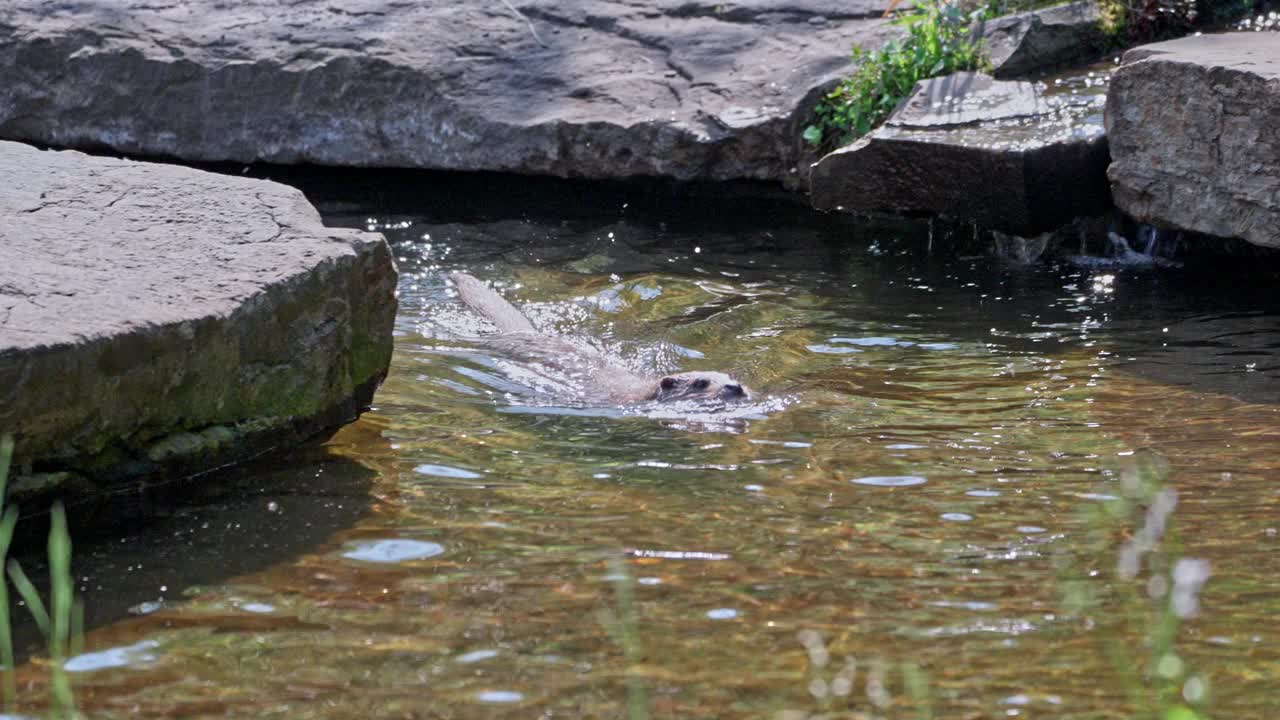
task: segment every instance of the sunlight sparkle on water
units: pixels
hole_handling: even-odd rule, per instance
[[[460,479],[477,479],[483,476],[475,472],[443,465],[431,464],[423,464],[415,467],[414,471],[419,474],[438,477],[442,477]]]
[[[385,539],[358,543],[342,555],[346,558],[365,562],[382,563],[396,563],[404,561],[429,558],[442,554],[445,548],[438,543],[403,539]]]
[[[465,653],[456,657],[455,661],[460,663],[469,664],[478,662],[495,657],[500,653],[496,650],[486,649]]]
[[[856,484],[883,487],[902,487],[920,485],[927,482],[926,478],[918,476],[868,476],[853,479],[849,481]]]
[[[476,693],[475,698],[483,702],[494,703],[513,703],[521,701],[524,697],[523,694],[515,691],[493,690],[487,690]]]
[[[111,668],[124,667],[138,663],[155,661],[155,655],[148,652],[160,646],[158,642],[151,640],[145,640],[134,644],[112,648],[94,652],[85,653],[71,658],[65,662],[64,667],[68,672],[88,672]]]

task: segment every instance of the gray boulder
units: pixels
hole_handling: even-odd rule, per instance
[[[902,30],[881,18],[889,0],[560,0],[523,0],[483,2],[366,0],[196,0],[174,3],[128,0],[58,3],[41,0],[7,0],[0,10],[0,137],[71,148],[105,148],[136,155],[169,156],[190,161],[230,161],[502,171],[597,178],[656,176],[680,179],[786,179],[800,154],[799,134],[812,98],[848,68],[851,45],[877,46]]]
[[[82,497],[143,480],[195,474],[308,438],[352,420],[367,405],[389,366],[396,275],[387,244],[379,235],[327,228],[298,190],[271,182],[219,175],[180,167],[93,157],[76,152],[42,151],[16,143],[0,142],[0,173],[7,189],[0,196],[0,433],[12,433],[17,441],[11,494],[20,497],[58,493]]]
[[[1005,82],[978,73],[959,73],[922,82],[881,128],[821,159],[811,170],[811,201],[816,208],[853,211],[890,210],[925,212],[974,220],[986,227],[1030,236],[1070,221],[1075,217],[1100,213],[1109,205],[1106,177],[1107,147],[1102,128],[1102,95],[1049,94],[1041,85],[1025,82]]]
[[[1016,77],[1095,58],[1112,43],[1103,29],[1101,12],[1095,0],[1082,0],[1076,2],[1005,16],[981,23],[974,30],[975,37],[982,40],[993,67],[992,74],[999,78]]]
[[[1135,48],[1124,55],[1124,63],[1114,75],[1107,103],[1106,118],[1113,159],[1108,173],[1117,206],[1136,219],[1158,225],[1223,237],[1240,238],[1259,246],[1280,247],[1280,34],[1262,32],[1195,36]]]

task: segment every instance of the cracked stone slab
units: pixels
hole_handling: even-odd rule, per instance
[[[221,175],[176,166],[94,157],[71,151],[43,151],[18,143],[0,142],[0,172],[7,188],[0,195],[0,431],[16,438],[14,492],[90,494],[131,481],[197,473],[315,435],[352,419],[367,405],[388,367],[395,310],[395,274],[388,246],[380,235],[327,228],[299,191],[276,183]]]
[[[1135,218],[1153,224],[1227,238],[1238,238],[1263,247],[1280,247],[1280,33],[1244,32],[1190,37],[1135,48],[1125,53],[1123,65],[1114,74],[1105,112],[1113,160],[1108,172],[1117,206]]]
[[[1107,145],[1102,122],[1103,95],[1098,93],[1077,95],[1050,92],[1042,83],[999,81],[985,74],[963,72],[919,82],[911,95],[880,128],[817,161],[811,172],[811,201],[818,210],[900,210],[929,213],[972,220],[987,227],[1023,235],[1039,233],[1074,219],[1104,211],[1110,204],[1106,179]]]
[[[96,148],[197,161],[232,161],[499,171],[599,178],[654,176],[682,179],[786,179],[802,153],[799,137],[810,102],[849,68],[852,45],[875,47],[902,31],[881,17],[889,0],[519,0],[483,3],[389,0],[189,0],[7,0],[0,10],[0,137],[61,147]]]

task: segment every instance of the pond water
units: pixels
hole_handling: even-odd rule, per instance
[[[1196,682],[1207,681],[1216,717],[1274,718],[1280,684],[1280,445],[1280,307],[1270,279],[1241,280],[1237,271],[1070,264],[1032,269],[1005,268],[973,247],[915,221],[818,215],[767,197],[716,197],[667,188],[605,187],[484,177],[431,180],[408,174],[355,185],[312,181],[308,188],[331,224],[381,229],[393,243],[402,276],[394,363],[372,411],[327,442],[248,473],[262,487],[231,502],[176,514],[148,531],[86,544],[79,566],[95,627],[71,667],[81,709],[91,717],[468,718],[509,717],[918,717],[923,691],[908,689],[901,668],[915,666],[937,717],[1124,717],[1133,700],[1125,673],[1146,666],[1141,627],[1146,586],[1115,575],[1123,531],[1099,548],[1086,513],[1122,493],[1120,477],[1135,453],[1163,456],[1179,500],[1173,517],[1185,554],[1211,562],[1198,616],[1182,625],[1176,651]],[[584,408],[538,392],[486,345],[452,337],[482,328],[443,281],[444,269],[465,269],[497,284],[542,327],[586,336],[637,370],[731,369],[759,395],[745,410],[726,414]],[[1076,613],[1063,610],[1064,586],[1092,588],[1104,603]],[[27,698],[41,698],[44,667],[38,660],[21,672]]]

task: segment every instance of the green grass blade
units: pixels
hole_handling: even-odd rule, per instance
[[[76,712],[74,695],[69,676],[61,662],[52,664],[50,683],[51,703],[51,717],[60,720],[72,720],[78,716]]]
[[[74,581],[71,571],[71,542],[67,526],[65,510],[61,502],[55,502],[51,510],[51,522],[48,541],[48,549],[50,584],[50,635],[49,640],[50,656],[55,662],[65,658],[69,649],[69,635],[71,618],[73,609]]]
[[[84,627],[85,609],[84,602],[82,598],[77,597],[74,602],[71,620],[71,628],[69,657],[74,657],[84,653]]]
[[[3,664],[3,678],[0,682],[0,691],[5,711],[10,712],[16,707],[16,691],[15,658],[13,650],[11,620],[9,616],[9,601],[6,583],[0,577],[0,664]],[[14,441],[11,435],[4,435],[0,440],[0,506],[4,505],[8,477],[14,446]],[[6,507],[0,522],[0,562],[6,559],[18,516],[17,507]]]
[[[912,700],[917,710],[920,720],[934,720],[934,715],[930,695],[928,679],[922,670],[916,664],[908,663],[903,665],[901,669],[907,694]]]
[[[16,560],[10,559],[7,564],[8,572],[18,592],[25,602],[29,611],[47,641],[50,637],[49,616],[44,604],[40,597],[38,592]]]
[[[2,504],[5,497],[5,493],[7,489],[7,482],[14,446],[14,441],[11,435],[5,435],[0,438],[0,504]]]
[[[17,692],[16,685],[16,663],[13,644],[8,587],[0,575],[0,665],[4,665],[0,677],[0,704],[7,713],[12,713],[16,707]],[[7,557],[19,513],[17,506],[10,506],[4,509],[3,517],[0,517],[0,563]],[[3,468],[0,468],[0,485],[4,476]]]

